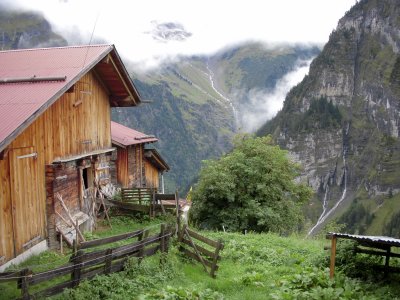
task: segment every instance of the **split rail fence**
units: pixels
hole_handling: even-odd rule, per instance
[[[75,243],[75,250],[68,264],[51,270],[35,273],[28,269],[24,269],[17,272],[2,273],[0,276],[0,283],[10,281],[16,281],[18,289],[21,289],[21,299],[34,299],[54,295],[60,293],[66,288],[72,288],[78,286],[81,280],[93,278],[95,275],[106,274],[122,271],[127,260],[131,257],[136,257],[141,258],[153,255],[159,250],[163,253],[168,252],[170,238],[175,232],[175,228],[163,224],[159,234],[148,236],[148,230],[139,230],[115,236],[79,243]],[[96,250],[95,248],[92,252],[84,251],[91,248],[101,246],[135,237],[134,241],[122,246],[111,247],[104,249]],[[30,293],[30,289],[41,283],[50,281],[57,278],[61,282],[43,290]],[[65,280],[67,275],[71,275],[69,279]]]
[[[195,232],[188,228],[185,223],[180,231],[178,236],[178,240],[180,244],[179,250],[185,255],[201,263],[205,271],[205,272],[209,273],[211,277],[216,278],[216,272],[220,266],[216,265],[221,258],[219,252],[224,249],[224,244],[220,241],[215,241],[210,239]],[[204,246],[199,243],[200,241]]]

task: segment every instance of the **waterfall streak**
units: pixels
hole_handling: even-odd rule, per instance
[[[327,212],[326,211],[327,207],[327,202],[328,186],[327,186],[324,198],[323,207],[323,211],[319,218],[317,222],[311,229],[306,236],[310,236],[318,226],[322,224],[332,212],[336,210],[338,206],[342,203],[346,196],[347,190],[347,170],[345,154],[345,150],[343,150],[343,164],[344,172],[343,170],[344,182],[344,188],[341,197],[331,209]]]
[[[207,61],[206,67],[208,71],[208,73],[205,73],[208,75],[211,85],[212,89],[224,100],[228,103],[231,108],[232,109],[236,125],[238,124],[238,113],[233,103],[233,101],[226,97],[216,89],[214,82],[214,74],[212,70],[210,69],[209,64]]]

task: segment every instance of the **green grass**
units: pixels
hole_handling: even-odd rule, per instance
[[[399,207],[400,199],[400,194],[398,194],[392,198],[385,197],[385,199],[381,205],[377,206],[374,212],[374,218],[371,225],[368,229],[367,234],[374,235],[380,235],[382,232],[382,228],[384,228],[387,222],[391,220],[392,216],[400,211],[400,205]]]
[[[166,264],[160,266],[160,255],[146,258],[139,265],[137,259],[132,259],[127,265],[125,271],[107,276],[99,276],[92,280],[83,282],[76,290],[67,290],[63,293],[52,298],[57,299],[230,299],[247,299],[251,300],[264,299],[396,299],[399,291],[398,280],[381,282],[362,281],[346,277],[340,270],[340,264],[343,260],[338,252],[338,266],[335,280],[329,280],[328,261],[329,253],[324,251],[323,246],[328,242],[320,239],[306,239],[301,236],[282,237],[274,234],[247,234],[216,232],[201,232],[214,240],[221,239],[225,246],[222,252],[216,279],[212,278],[205,272],[200,264],[187,259],[180,254],[176,240],[172,241]],[[91,236],[99,238],[145,227],[154,228],[157,232],[160,223],[166,219],[140,222],[126,217],[117,217],[112,219],[113,229],[109,229],[105,223]],[[26,267],[65,263],[67,257],[54,252],[46,252],[24,263]],[[1,299],[12,299],[19,296],[18,290],[0,285]]]

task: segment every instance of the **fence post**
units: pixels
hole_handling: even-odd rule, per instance
[[[166,226],[165,224],[161,224],[160,237],[160,253],[161,251],[160,263],[162,266],[165,262],[165,257],[166,247],[165,243],[166,241],[165,236],[166,230]]]
[[[144,252],[144,247],[145,247],[144,243],[141,243],[140,246],[138,254],[138,264],[140,264],[143,258]],[[141,231],[143,232],[138,236],[138,241],[140,242],[148,236],[149,231],[145,229],[145,230]]]
[[[30,297],[28,287],[29,289],[28,277],[31,273],[31,272],[28,268],[21,270],[20,274],[21,278],[19,284],[18,284],[21,289],[22,298],[23,300],[27,300],[31,299]]]
[[[84,253],[84,251],[79,249],[72,259],[73,263],[74,263],[74,267],[72,271],[71,277],[72,281],[72,287],[75,287],[79,285],[81,275],[82,263],[83,260],[82,257]]]
[[[104,272],[105,274],[109,274],[111,273],[112,261],[112,254],[113,250],[114,249],[111,248],[107,249],[105,257],[105,263]]]
[[[166,244],[165,248],[166,247],[165,251],[168,252],[169,250],[170,239],[173,234],[174,228],[174,226],[170,224],[170,225],[167,226],[166,233],[167,237],[166,235]]]
[[[187,226],[185,223],[183,226],[183,228],[179,228],[178,235],[178,242],[182,242],[183,238],[184,237]]]
[[[217,264],[220,250],[222,250],[224,246],[221,240],[218,241],[218,245],[215,250],[213,259],[212,264],[212,266],[210,271],[210,275],[214,278],[216,277],[215,272],[217,268]]]

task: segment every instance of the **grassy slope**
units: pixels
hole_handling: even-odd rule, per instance
[[[57,299],[234,299],[338,299],[394,299],[399,288],[396,282],[390,284],[359,282],[349,278],[337,271],[336,281],[330,281],[328,277],[328,253],[323,251],[324,240],[315,240],[305,239],[299,236],[281,237],[274,234],[246,234],[215,232],[202,232],[211,238],[223,240],[225,247],[221,254],[220,268],[215,279],[210,278],[203,270],[200,264],[187,261],[178,253],[175,241],[168,255],[168,263],[161,269],[159,265],[159,257],[146,258],[139,267],[134,260],[125,272],[117,273],[107,276],[100,276],[89,282],[83,283],[74,291],[67,291],[55,297]],[[91,237],[101,237],[146,227],[158,229],[159,223],[166,220],[157,220],[150,222],[139,223],[127,217],[112,218],[113,229],[109,230],[106,224]],[[41,255],[31,259],[23,265],[27,267],[34,265],[36,271],[67,262],[67,257],[53,252],[46,252]],[[12,299],[18,295],[18,291],[10,285],[0,284],[1,299]]]

